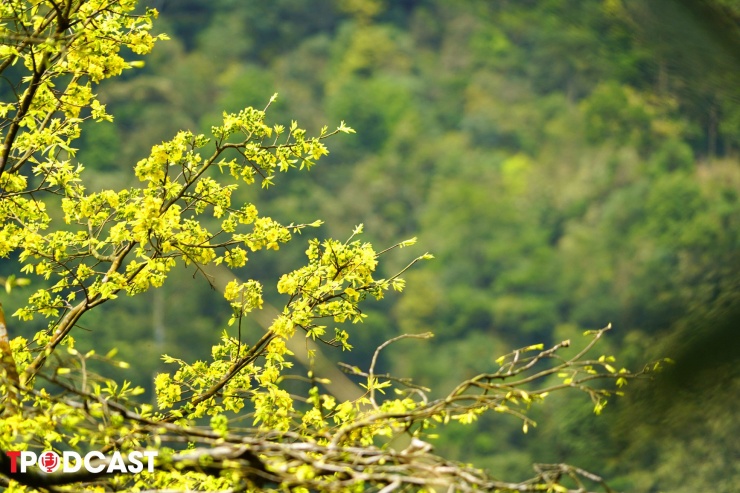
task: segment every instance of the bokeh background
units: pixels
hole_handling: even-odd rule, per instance
[[[402,341],[382,354],[382,370],[415,380],[440,395],[461,379],[492,368],[497,356],[519,346],[581,338],[583,330],[615,325],[603,350],[635,369],[651,358],[670,356],[677,362],[653,381],[639,383],[596,418],[587,399],[558,396],[534,412],[539,424],[525,436],[514,420],[485,416],[472,427],[447,427],[435,443],[437,452],[490,469],[494,475],[513,480],[527,478],[533,462],[566,461],[609,477],[617,490],[644,492],[737,492],[740,476],[738,373],[740,304],[740,0],[162,0],[149,2],[161,12],[156,29],[172,38],[159,44],[144,66],[98,88],[116,122],[88,125],[79,142],[79,157],[94,188],[137,185],[131,169],[155,145],[184,128],[207,133],[222,113],[251,105],[263,108],[273,93],[280,93],[267,118],[278,124],[295,119],[312,130],[344,120],[358,133],[329,140],[330,156],[310,172],[282,175],[273,189],[247,191],[238,199],[255,201],[262,211],[285,223],[326,220],[318,235],[345,238],[359,222],[378,249],[416,235],[420,245],[387,258],[387,274],[426,250],[437,256],[407,274],[407,291],[367,306],[368,322],[350,329],[355,352],[338,355],[342,361],[366,367],[376,346],[399,333],[435,332],[433,341]],[[132,365],[125,377],[151,390],[152,375],[167,368],[158,357],[164,352],[188,359],[207,358],[230,316],[225,300],[191,269],[174,272],[171,284],[137,299],[120,300],[82,321],[81,344],[118,351]],[[282,255],[256,254],[239,275],[265,281],[268,301],[280,306],[275,286],[278,275],[300,266],[308,237],[297,237]],[[29,294],[22,288],[13,292],[9,305]]]

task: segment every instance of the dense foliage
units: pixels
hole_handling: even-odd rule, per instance
[[[295,288],[323,268],[321,251],[343,247],[367,265],[374,253],[365,243],[334,241],[362,222],[373,244],[393,244],[413,235],[437,258],[405,273],[409,292],[358,308],[331,306],[349,318],[368,315],[360,332],[337,324],[307,328],[311,335],[355,346],[339,356],[371,388],[370,360],[392,375],[411,377],[430,402],[453,394],[458,383],[495,368],[498,355],[543,342],[551,346],[612,321],[614,340],[602,351],[634,364],[649,355],[673,354],[678,364],[658,385],[607,409],[595,420],[586,401],[550,396],[548,406],[531,410],[540,425],[524,440],[519,423],[489,414],[471,414],[477,426],[449,427],[433,443],[438,453],[488,468],[492,475],[524,480],[535,462],[569,462],[608,474],[617,488],[633,491],[732,491],[738,475],[727,459],[736,453],[737,374],[732,353],[740,289],[740,176],[737,151],[740,146],[737,1],[497,1],[204,1],[156,2],[162,14],[156,28],[173,38],[157,46],[142,68],[138,55],[151,49],[147,17],[122,17],[93,27],[111,31],[93,40],[82,34],[91,24],[64,26],[56,36],[43,21],[53,10],[34,13],[6,1],[3,34],[3,180],[4,213],[2,276],[11,291],[4,304],[26,318],[39,309],[72,333],[81,355],[118,348],[121,360],[135,363],[122,377],[144,387],[151,402],[155,372],[161,412],[184,397],[207,396],[224,375],[241,375],[230,385],[261,382],[245,405],[263,402],[262,425],[277,429],[293,426],[258,397],[280,379],[260,373],[286,364],[290,352],[318,374],[323,355],[302,345],[283,347],[263,334],[290,335],[311,294]],[[48,377],[72,364],[32,350],[73,341],[37,316],[31,321],[10,320],[10,333],[36,342],[15,356],[26,383],[37,370]],[[325,163],[308,173],[281,175],[277,187],[261,190],[246,186],[253,179],[269,185],[274,166],[290,167],[292,147],[269,147],[281,121],[283,138],[300,139],[308,155]],[[327,221],[305,267],[305,240],[280,243],[319,217]],[[358,132],[333,140],[328,157],[320,139],[324,122],[344,119]],[[311,395],[308,402],[357,399],[357,387],[347,384]],[[401,333],[421,335],[431,331],[437,336],[429,341],[399,341],[376,355],[375,347]],[[84,290],[100,305],[80,319],[70,315]],[[123,278],[105,279],[103,266],[135,241],[119,262]],[[244,126],[258,148],[229,151]],[[389,258],[377,277],[390,279],[404,267],[403,260]],[[56,294],[38,277],[18,272],[18,255],[36,274],[59,283]],[[255,349],[269,348],[271,356],[255,367],[241,339]],[[84,366],[109,377],[120,373],[89,356]],[[184,411],[194,419],[214,403],[205,398]],[[307,387],[288,379],[286,394],[318,388],[309,376]],[[53,87],[32,79],[41,68],[59,79]],[[282,256],[258,256],[249,250],[279,245]],[[154,237],[178,236],[172,241],[143,241],[153,227],[164,228]],[[64,196],[46,199],[46,212],[35,207],[45,189]],[[216,412],[239,410],[242,400],[226,400]],[[266,114],[245,106],[264,107],[276,90],[281,94]],[[284,306],[286,294],[292,298],[280,319],[267,305]],[[351,305],[365,293],[355,288],[344,296]],[[28,27],[7,21],[22,13],[29,15]],[[231,172],[244,186],[221,187]],[[139,295],[102,304],[119,291]],[[144,210],[163,212],[153,225]],[[21,252],[31,242],[40,259]],[[226,291],[232,309],[210,285]],[[292,118],[301,121],[310,132],[289,125]],[[193,267],[218,262],[217,271]],[[97,2],[64,2],[73,7]],[[374,277],[348,281],[373,283]]]

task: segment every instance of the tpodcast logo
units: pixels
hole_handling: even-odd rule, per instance
[[[55,471],[59,466],[59,455],[52,451],[49,451],[42,454],[41,455],[38,461],[39,466],[47,473],[51,473]]]
[[[144,470],[145,464],[148,472],[154,472],[154,458],[158,456],[158,451],[135,451],[128,453],[126,459],[120,452],[116,451],[110,456],[106,456],[100,452],[94,451],[87,453],[83,458],[77,452],[69,451],[62,452],[62,456],[53,451],[46,451],[37,456],[33,451],[10,451],[6,452],[10,462],[10,473],[25,473],[29,467],[36,465],[45,473],[52,473],[61,468],[63,473],[78,472],[81,468],[92,473],[139,473]]]

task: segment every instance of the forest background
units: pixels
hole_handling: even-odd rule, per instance
[[[474,427],[452,427],[434,444],[437,452],[515,479],[529,476],[532,462],[567,462],[604,474],[616,489],[631,491],[734,491],[740,478],[738,413],[737,329],[740,310],[740,2],[733,0],[546,0],[494,1],[404,0],[159,0],[152,3],[162,13],[156,27],[173,39],[159,44],[145,66],[101,85],[98,93],[116,122],[91,125],[82,133],[78,156],[100,189],[129,179],[131,165],[182,128],[204,131],[220,119],[220,112],[265,106],[273,92],[280,93],[270,112],[273,122],[296,118],[310,130],[344,119],[358,134],[334,140],[324,164],[307,174],[285,176],[277,190],[245,191],[243,201],[258,199],[264,212],[278,220],[304,222],[325,219],[322,235],[341,237],[363,222],[369,240],[382,246],[413,235],[437,258],[407,274],[408,292],[369,306],[367,324],[353,334],[355,350],[342,361],[365,366],[378,344],[401,333],[435,332],[432,341],[404,341],[383,353],[382,368],[444,393],[460,380],[486,370],[498,355],[525,345],[580,337],[582,331],[614,324],[610,350],[627,364],[670,355],[677,364],[655,381],[638,384],[596,418],[584,400],[554,398],[534,414],[540,425],[522,436],[519,422],[486,414]],[[186,359],[205,358],[226,323],[222,296],[183,268],[177,281],[146,295],[107,306],[84,322],[96,328],[78,343],[102,349],[118,347],[122,359],[134,363],[125,376],[151,391],[153,375],[166,368],[159,355],[170,352]],[[256,258],[247,266],[251,278],[270,280],[300,265],[304,247],[299,240],[283,256]],[[29,292],[21,287],[10,294],[8,306],[20,305]]]

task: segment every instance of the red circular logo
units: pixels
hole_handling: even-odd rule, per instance
[[[50,473],[54,472],[58,468],[60,464],[59,455],[52,451],[48,451],[41,454],[39,458],[38,463],[39,467],[46,473]]]

